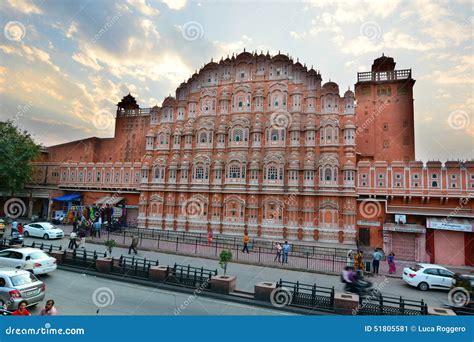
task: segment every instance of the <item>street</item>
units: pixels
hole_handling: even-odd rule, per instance
[[[32,315],[37,315],[47,299],[53,299],[60,315],[180,315],[288,315],[288,313],[256,307],[226,302],[189,294],[178,293],[122,282],[87,275],[58,269],[49,275],[40,276],[39,278],[46,283],[46,296],[44,302],[31,310]]]
[[[237,276],[237,289],[245,291],[253,292],[255,284],[262,281],[277,281],[281,279],[294,282],[298,281],[302,283],[311,284],[315,283],[319,286],[331,287],[334,286],[336,291],[343,292],[343,286],[339,276],[287,270],[278,268],[266,267],[234,263],[231,262],[228,267],[228,274]],[[447,302],[447,291],[433,290],[422,292],[404,283],[402,279],[382,276],[368,278],[374,283],[374,287],[378,289],[383,294],[393,296],[401,296],[405,299],[424,300],[428,305],[435,306],[441,306]],[[138,250],[138,257],[154,260],[158,259],[161,265],[172,265],[175,263],[186,265],[190,264],[196,267],[202,267],[210,269],[218,269],[219,274],[224,272],[220,268],[217,260],[147,251]],[[48,244],[61,245],[66,249],[69,242],[68,238],[66,237],[60,240],[55,240],[45,241],[41,239],[33,238],[26,238],[25,243],[29,245],[34,241],[38,243],[44,242]],[[98,245],[87,242],[86,249],[90,251],[104,252],[106,248],[102,245]],[[117,247],[113,249],[113,256],[119,257],[128,253],[128,249]],[[201,314],[207,312],[202,310]],[[56,271],[52,276],[56,276]],[[136,285],[129,285],[133,287]]]

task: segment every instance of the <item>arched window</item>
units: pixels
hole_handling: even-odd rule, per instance
[[[195,179],[204,179],[204,168],[201,166],[197,166],[195,170]]]
[[[270,180],[274,180],[278,179],[278,172],[276,167],[274,166],[270,166],[267,170],[267,178]]]
[[[240,166],[234,164],[229,167],[229,178],[241,178],[241,170]]]
[[[278,141],[279,139],[279,131],[276,129],[272,129],[271,132],[271,141]]]
[[[233,134],[233,139],[235,142],[239,142],[243,140],[243,133],[242,129],[238,128],[235,128]]]
[[[331,181],[332,179],[332,171],[330,167],[328,167],[325,169],[324,176],[325,181]]]
[[[203,131],[205,132],[201,132],[199,136],[199,142],[202,143],[206,143],[207,141],[207,132]]]

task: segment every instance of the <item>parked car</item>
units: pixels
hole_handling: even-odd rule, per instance
[[[50,256],[42,250],[34,248],[11,248],[0,251],[0,267],[10,267],[14,268],[23,269],[27,268],[28,263],[32,264],[33,272],[35,275],[44,274],[51,272],[57,269],[57,263],[56,259]]]
[[[15,269],[16,268],[0,268],[0,308],[11,311],[16,310],[20,301],[25,300],[27,301],[27,306],[32,306],[36,305],[44,299],[45,295],[45,284],[28,271]],[[9,314],[1,310],[3,315]]]
[[[424,291],[431,289],[443,289],[448,290],[451,288],[454,272],[451,271],[442,266],[431,264],[419,263],[415,265],[410,267],[405,267],[403,271],[403,280],[410,285],[416,287],[421,290]]]
[[[59,228],[48,222],[37,222],[35,223],[31,223],[24,226],[23,233],[24,237],[30,237],[28,236],[37,237],[41,237],[46,240],[56,238],[60,238],[64,237],[64,231]]]

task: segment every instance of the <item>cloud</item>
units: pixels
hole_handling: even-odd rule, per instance
[[[431,72],[425,78],[433,81],[438,84],[447,85],[469,85],[473,86],[474,62],[474,56],[470,55],[466,55],[464,56],[456,56],[453,61],[455,65],[451,67],[441,70],[438,69]],[[467,96],[472,98],[472,93]]]
[[[53,64],[50,59],[50,55],[46,52],[40,49],[35,47],[23,44],[16,47],[12,46],[0,45],[0,50],[6,54],[17,55],[21,56],[32,62],[39,61],[45,63],[53,68],[54,70],[58,71],[61,69],[57,65]]]
[[[187,0],[162,0],[162,2],[166,4],[170,9],[176,10],[180,10],[184,8],[186,6]]]
[[[82,54],[84,53],[78,52],[80,53],[75,53],[72,57],[72,59],[81,64],[96,71],[102,70],[102,66],[99,65],[96,59],[88,55]]]
[[[149,16],[155,16],[159,14],[159,10],[158,10],[147,4],[148,3],[144,0],[128,0],[127,3],[131,6],[136,9],[143,14]]]
[[[27,14],[43,14],[43,11],[38,7],[30,1],[22,0],[7,0],[7,4],[12,8],[22,13]]]
[[[383,35],[384,47],[389,48],[393,50],[400,49],[422,51],[427,51],[432,49],[436,47],[436,46],[430,43],[423,43],[419,41],[413,37],[405,33],[401,32],[397,29],[390,31]]]

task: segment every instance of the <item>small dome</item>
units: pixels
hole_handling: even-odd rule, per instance
[[[354,97],[354,93],[350,90],[348,90],[344,93],[344,97]]]

